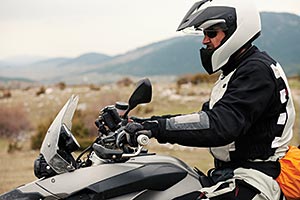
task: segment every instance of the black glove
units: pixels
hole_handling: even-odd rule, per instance
[[[180,114],[167,114],[169,115],[155,116],[151,116],[151,120],[155,120],[168,119],[174,117],[182,115]]]
[[[148,136],[149,138],[154,137],[158,134],[160,130],[159,128],[159,124],[157,120],[152,120],[154,121],[146,121],[141,124],[139,123],[134,122],[130,123],[127,124],[124,130],[128,133],[127,135],[127,139],[128,143],[132,146],[137,146],[137,138],[138,136],[143,134]]]
[[[147,121],[151,121],[158,120],[167,119],[173,117],[179,116],[182,114],[171,114],[167,115],[157,116],[152,116],[149,118],[142,118],[134,116],[130,117],[131,120],[135,122],[142,123],[143,123]]]
[[[142,123],[148,120],[152,120],[149,118],[144,118],[133,116],[130,117],[130,118],[133,122]]]
[[[203,103],[201,111],[206,111],[210,110],[209,107],[209,101],[208,101],[204,103]]]

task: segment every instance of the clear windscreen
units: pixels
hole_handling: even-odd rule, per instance
[[[79,98],[78,97],[73,95],[66,103],[57,115],[55,119],[50,126],[45,137],[41,147],[40,152],[44,157],[46,161],[49,165],[55,172],[59,174],[67,172],[73,170],[73,168],[72,164],[68,162],[58,154],[58,148],[59,150],[58,144],[61,131],[62,128],[66,128],[70,130],[71,130],[72,124],[72,119],[76,109]]]

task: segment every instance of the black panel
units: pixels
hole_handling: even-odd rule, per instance
[[[173,199],[174,200],[190,200],[197,199],[200,195],[201,193],[198,191],[194,191],[196,192],[192,192],[181,196]]]
[[[0,200],[40,200],[44,199],[44,197],[38,193],[23,193],[19,190],[15,189],[0,196]]]
[[[99,182],[94,184],[83,190],[71,195],[71,196],[66,199],[100,199],[106,199],[115,197],[134,192],[140,191],[145,189],[162,191],[172,186],[182,180],[187,175],[186,171],[176,166],[169,164],[149,164],[142,167],[122,174]],[[82,198],[85,196],[87,198]]]
[[[70,196],[71,197],[65,198],[68,200],[90,200],[94,199],[101,200],[105,198],[96,198],[96,194],[97,194],[96,192],[86,188],[86,189],[81,190],[75,194]]]

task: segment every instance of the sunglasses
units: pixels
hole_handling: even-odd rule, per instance
[[[218,30],[204,30],[203,32],[205,36],[207,36],[212,39],[213,38],[215,38],[217,36],[218,32]]]

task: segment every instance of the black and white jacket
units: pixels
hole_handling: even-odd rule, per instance
[[[243,55],[239,60],[232,61],[230,65],[222,69],[222,73],[212,90],[210,100],[203,107],[202,111],[192,114],[178,116],[159,121],[162,129],[156,137],[160,143],[170,142],[188,146],[205,147],[210,147],[210,151],[216,160],[223,162],[262,161],[275,161],[284,155],[288,148],[288,144],[292,137],[292,128],[295,117],[295,113],[291,94],[286,77],[280,65],[264,52],[259,51],[257,47],[251,46]]]

